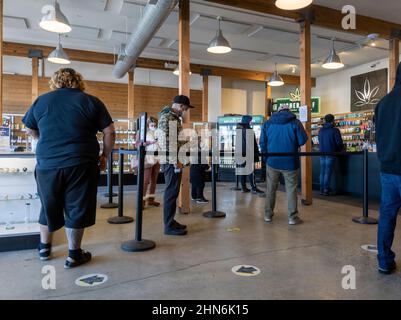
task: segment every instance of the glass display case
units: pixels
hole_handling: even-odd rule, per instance
[[[25,125],[21,122],[24,115],[20,114],[3,114],[2,123],[2,128],[9,128],[9,134],[8,138],[9,142],[8,144],[12,150],[21,151],[32,151],[32,136],[27,135]]]
[[[219,181],[235,181],[235,159],[234,155],[236,138],[236,128],[238,123],[241,122],[242,116],[240,115],[231,115],[229,116],[223,116],[218,118],[219,143],[220,147],[220,151],[224,151],[225,155],[220,158],[219,171]],[[259,146],[260,136],[264,121],[264,117],[260,115],[252,116],[252,121],[251,125],[255,133],[258,146]],[[262,163],[255,163],[255,171],[256,175],[263,179],[262,167]]]
[[[36,162],[34,153],[5,151],[0,150],[0,251],[6,251],[36,248],[39,242],[39,226],[38,221],[41,204],[37,191],[34,173]]]

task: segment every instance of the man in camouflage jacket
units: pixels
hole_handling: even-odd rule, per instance
[[[163,212],[164,220],[164,232],[168,235],[187,235],[186,226],[179,223],[174,219],[177,206],[177,200],[180,190],[182,171],[183,164],[179,161],[178,152],[187,141],[179,141],[179,135],[183,130],[180,117],[183,118],[185,113],[189,108],[193,108],[188,97],[180,95],[175,97],[171,107],[167,106],[159,113],[158,134],[159,139],[158,141],[161,152],[169,152],[168,156],[161,161],[165,179],[166,186],[164,194]]]

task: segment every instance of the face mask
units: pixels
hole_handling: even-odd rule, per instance
[[[153,131],[156,130],[156,126],[152,125],[150,125],[149,128],[149,130]]]

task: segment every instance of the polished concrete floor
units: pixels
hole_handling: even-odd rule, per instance
[[[70,270],[63,270],[67,245],[62,231],[57,234],[54,245],[54,258],[47,262],[39,262],[36,250],[0,253],[0,299],[7,299],[401,299],[401,271],[389,277],[377,274],[376,254],[360,249],[363,244],[375,244],[377,226],[359,225],[351,222],[351,217],[361,215],[361,209],[344,203],[316,199],[313,205],[308,207],[300,206],[300,214],[306,223],[296,226],[287,226],[285,193],[279,192],[276,215],[272,224],[263,221],[264,199],[250,194],[244,194],[230,190],[229,185],[218,184],[218,209],[227,212],[227,218],[214,220],[203,218],[202,213],[211,206],[194,204],[189,215],[176,215],[179,221],[188,225],[189,233],[186,237],[167,236],[163,234],[161,209],[147,208],[144,213],[143,237],[157,242],[155,250],[139,253],[126,253],[119,248],[122,242],[133,238],[134,224],[120,225],[109,225],[106,219],[117,214],[117,209],[108,210],[98,209],[97,225],[87,230],[83,248],[93,252],[94,260],[85,266]],[[100,286],[86,288],[75,286],[75,280],[81,275],[100,273],[108,275],[108,281]],[[53,265],[56,270],[56,290],[44,290],[41,285],[43,276],[41,272],[44,265]],[[356,271],[356,290],[345,290],[342,286],[342,268],[347,265],[354,266]],[[252,277],[240,277],[231,272],[231,268],[242,264],[255,266],[261,270],[259,275]],[[134,192],[127,192],[125,199],[125,215],[134,215]],[[401,254],[400,231],[398,227],[395,243],[395,251]],[[239,228],[239,232],[229,232],[229,228]],[[377,211],[370,211],[371,216],[377,217]],[[100,197],[99,202],[104,203],[107,199]],[[158,193],[160,199],[163,191],[161,187]],[[210,189],[206,194],[210,199]]]

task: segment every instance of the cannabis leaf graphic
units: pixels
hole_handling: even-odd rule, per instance
[[[299,88],[295,88],[297,89],[293,92],[290,92],[289,94],[291,98],[291,101],[300,101],[301,99],[301,95],[300,90]]]
[[[374,99],[377,94],[378,94],[380,87],[381,86],[376,86],[372,91],[371,89],[371,85],[367,77],[365,80],[363,93],[362,91],[355,90],[355,94],[359,100],[353,105],[360,107],[368,105],[376,105],[379,101],[379,99]]]

